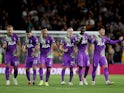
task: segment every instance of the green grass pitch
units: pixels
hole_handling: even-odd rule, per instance
[[[112,85],[105,85],[105,80],[103,76],[104,75],[97,76],[96,79],[96,85],[94,86],[91,85],[91,76],[90,74],[87,78],[89,84],[88,86],[82,85],[84,86],[79,86],[79,79],[77,75],[74,75],[73,80],[73,84],[74,84],[73,86],[69,86],[68,83],[69,76],[67,75],[66,74],[65,79],[66,85],[61,85],[60,82],[61,84],[61,79],[60,75],[51,75],[50,78],[49,83],[49,87],[43,86],[39,86],[37,85],[39,81],[39,76],[37,76],[36,84],[34,87],[33,85],[29,86],[27,84],[27,80],[25,75],[18,75],[18,81],[19,85],[17,86],[16,86],[13,84],[12,75],[10,77],[10,81],[11,85],[10,86],[6,86],[5,83],[5,77],[4,75],[0,75],[0,93],[124,93],[124,75],[111,75],[110,77],[111,81],[116,82]]]

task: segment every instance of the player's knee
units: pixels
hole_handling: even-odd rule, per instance
[[[79,66],[79,69],[82,69],[82,66]]]
[[[29,72],[30,68],[26,68],[26,72]]]
[[[108,68],[108,65],[103,65],[103,68]]]
[[[43,64],[39,64],[41,65],[38,67],[43,68]]]
[[[73,71],[73,68],[71,66],[70,71]]]
[[[61,69],[65,70],[66,68],[66,66],[65,66]]]
[[[6,65],[6,69],[4,70],[9,71],[9,68],[11,67],[7,66]]]
[[[14,70],[17,70],[19,68],[16,66],[15,65]]]
[[[49,71],[50,73],[51,68],[49,67],[47,67],[47,71]]]
[[[9,68],[10,64],[5,64],[7,68],[8,66]]]
[[[33,70],[36,70],[37,67],[35,66],[33,66]]]
[[[86,69],[89,69],[89,66],[86,66]]]

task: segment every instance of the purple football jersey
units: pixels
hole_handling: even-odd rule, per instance
[[[53,37],[48,35],[45,39],[41,36],[39,41],[40,45],[40,55],[45,55],[49,58],[52,58],[53,57],[52,52],[52,44],[56,42],[55,41]]]
[[[67,55],[65,54],[70,55],[74,53],[74,49],[75,43],[76,41],[74,36],[73,36],[70,38],[66,36],[67,37],[65,37],[61,40],[61,44],[62,44],[64,49],[68,49],[68,52],[65,52],[64,55]]]
[[[76,40],[74,36],[70,37],[70,38],[66,36],[67,37],[64,37],[61,41],[61,46],[62,44],[64,49],[68,49],[68,51],[66,52],[64,52],[64,54],[62,58],[62,62],[63,66],[68,66],[69,64],[70,67],[74,67],[75,61],[75,55],[74,48]]]
[[[105,56],[105,51],[106,43],[113,44],[115,44],[121,41],[119,40],[111,40],[108,38],[104,36],[101,37],[99,34],[98,36],[94,37],[95,38],[91,41],[94,42],[95,46],[93,60],[93,66],[96,67],[97,67],[99,62],[100,66],[107,65],[107,63],[108,65],[107,60]]]
[[[7,35],[4,36],[2,40],[4,43],[4,40],[7,44],[7,46],[5,50],[7,52],[4,54],[9,55],[15,55],[17,52],[17,43],[20,39],[19,38],[16,34],[12,34],[11,36]]]
[[[35,47],[38,43],[38,39],[32,35],[30,38],[27,38],[26,36],[25,44],[28,51],[27,54],[27,56],[31,57],[33,52],[33,48],[35,48]],[[38,56],[38,55],[37,54],[37,56]]]
[[[81,37],[82,39],[81,43],[77,45],[78,49],[78,51],[84,53],[88,54],[88,47],[87,49],[88,46],[89,38],[87,34],[86,33],[82,35],[79,35],[81,34],[76,35],[76,41],[80,42]]]
[[[105,56],[105,51],[106,43],[113,44],[115,44],[121,41],[119,40],[111,40],[108,38],[104,36],[100,37],[100,35],[99,35],[95,37],[94,40],[95,47],[94,51],[94,55],[98,55]]]
[[[86,33],[82,35],[78,34],[76,36],[76,40],[78,43],[81,42],[79,43],[81,44],[77,44],[78,51],[77,58],[77,65],[80,66],[89,66],[90,65],[88,51],[88,46],[89,38],[87,34]],[[82,41],[79,40],[81,40],[82,37]]]

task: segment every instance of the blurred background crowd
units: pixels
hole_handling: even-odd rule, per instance
[[[42,25],[46,27],[50,30],[59,31],[66,31],[68,27],[72,26],[75,31],[79,30],[80,26],[86,24],[86,30],[89,31],[96,31],[98,26],[103,25],[105,26],[106,30],[106,36],[112,39],[118,39],[119,36],[123,35],[124,31],[124,15],[123,11],[124,7],[124,1],[122,0],[1,0],[0,3],[0,30],[4,30],[6,25],[11,24],[14,26],[14,29],[19,30],[24,30],[28,27],[29,27],[34,30],[40,30]],[[120,63],[124,61],[124,56],[123,52],[122,43],[118,43],[120,44],[112,45],[107,45],[106,51],[106,55],[109,63]],[[0,53],[2,53],[2,51],[0,48]]]

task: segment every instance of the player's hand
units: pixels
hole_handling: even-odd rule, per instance
[[[3,46],[1,46],[5,49],[7,46],[7,42],[3,42]]]
[[[68,49],[64,49],[64,52],[68,52]]]
[[[36,53],[34,53],[33,52],[32,57],[36,57]]]
[[[64,54],[60,53],[58,54],[61,56]]]
[[[122,41],[123,39],[122,35],[120,38],[119,36],[119,40]]]
[[[18,53],[17,52],[16,57],[19,57],[20,55],[20,53]]]

